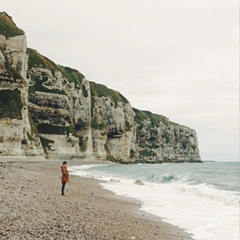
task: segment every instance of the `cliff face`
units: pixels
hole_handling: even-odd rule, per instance
[[[30,122],[28,107],[28,86],[26,76],[28,60],[28,56],[26,53],[27,47],[26,38],[23,31],[17,28],[10,17],[3,12],[0,16],[0,155],[38,155],[44,153],[38,136]]]
[[[0,155],[43,155],[48,158],[71,157],[89,157],[102,160],[107,159],[118,162],[165,162],[200,161],[196,132],[189,128],[169,121],[166,117],[145,111],[133,109],[127,99],[118,92],[110,89],[103,85],[88,81],[79,71],[58,65],[32,49],[27,49],[26,38],[23,31],[18,28],[7,14],[0,12]]]

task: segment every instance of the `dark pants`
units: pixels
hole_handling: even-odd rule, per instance
[[[66,183],[62,183],[62,185],[61,194],[64,195],[64,192]]]

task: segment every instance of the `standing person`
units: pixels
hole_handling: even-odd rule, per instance
[[[62,179],[62,186],[61,193],[64,197],[65,194],[64,193],[66,183],[69,183],[69,176],[67,168],[67,163],[68,162],[64,161],[62,167],[61,165]]]

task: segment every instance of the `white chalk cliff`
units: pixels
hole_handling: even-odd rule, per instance
[[[108,159],[112,161],[124,163],[145,162],[157,163],[162,162],[171,162],[200,161],[196,132],[192,129],[172,122],[166,117],[132,108],[128,100],[118,92],[110,89],[103,85],[88,81],[79,71],[58,65],[40,54],[36,50],[28,49],[25,35],[23,31],[17,27],[10,17],[5,13],[0,13],[0,145],[0,155],[27,155],[44,156],[48,158],[85,157],[102,160]]]

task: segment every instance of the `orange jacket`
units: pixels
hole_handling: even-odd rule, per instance
[[[62,177],[62,183],[68,183],[69,181],[69,176],[68,172],[67,167],[63,165],[62,167],[61,165]]]

